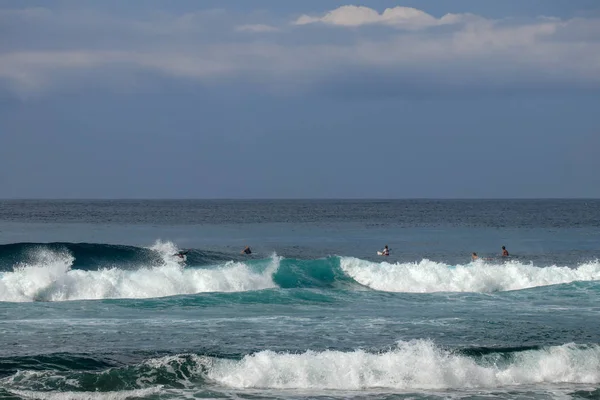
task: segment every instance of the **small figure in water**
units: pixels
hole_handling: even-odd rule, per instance
[[[383,251],[381,253],[382,256],[389,256],[389,250],[388,245],[385,245]]]
[[[184,250],[180,251],[173,255],[180,258],[181,258],[182,260],[189,251],[182,251]]]
[[[249,246],[247,246],[240,252],[243,254],[249,255],[253,253],[252,252]]]
[[[175,254],[174,253],[174,257],[177,257],[177,262],[186,262],[187,260],[187,256],[185,255],[189,252],[187,251],[180,251]]]
[[[478,260],[484,260],[491,261],[494,259],[490,258],[481,258],[476,254],[478,253],[473,252],[471,256],[472,258],[472,262],[474,262]]]
[[[502,246],[502,257],[508,257],[509,255],[508,251],[506,250],[505,246]]]

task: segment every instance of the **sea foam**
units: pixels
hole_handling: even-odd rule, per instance
[[[424,259],[419,262],[394,264],[386,262],[377,263],[349,257],[341,257],[340,266],[342,270],[357,282],[372,289],[391,292],[406,292],[417,293],[440,292],[480,292],[484,293],[524,289],[536,287],[568,283],[579,281],[593,281],[600,280],[600,262],[592,262],[581,265],[575,268],[554,266],[540,268],[530,264],[524,264],[514,261],[503,264],[494,264],[478,261],[470,264],[453,266]]]
[[[600,383],[600,347],[569,344],[538,350],[523,351],[515,354],[506,362],[499,362],[493,357],[477,361],[472,358],[443,350],[426,340],[417,340],[409,342],[401,342],[391,351],[375,354],[359,350],[352,352],[329,351],[319,352],[308,351],[302,354],[282,354],[266,351],[246,356],[241,361],[223,360],[213,360],[207,364],[207,377],[222,385],[238,388],[317,389],[357,390],[381,388],[404,389],[493,388],[507,386],[546,383]]]

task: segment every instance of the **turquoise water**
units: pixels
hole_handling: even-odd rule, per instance
[[[153,399],[198,398],[524,398],[600,398],[600,270],[598,236],[600,202],[594,201],[217,202],[13,202],[0,202],[0,398],[134,398]],[[384,260],[374,254],[387,243],[393,254]],[[173,256],[180,249],[189,250],[185,264]],[[469,255],[473,250],[490,260],[471,262]],[[502,244],[512,253],[508,260],[497,256]],[[255,253],[243,257],[238,251],[250,244]]]

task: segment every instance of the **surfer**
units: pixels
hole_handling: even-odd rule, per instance
[[[477,254],[476,252],[473,252],[471,256],[472,258],[472,262],[474,262],[478,260],[491,261],[494,259],[490,258],[480,258]]]
[[[388,245],[385,245],[383,250],[380,253],[380,255],[385,256],[389,256],[389,250]]]
[[[186,255],[189,251],[180,251],[173,255],[176,257],[179,257],[180,259],[184,259]]]
[[[253,253],[252,252],[249,246],[247,246],[240,252],[243,254],[249,255]]]
[[[502,246],[502,257],[508,257],[509,255],[508,251],[506,250],[505,246]]]

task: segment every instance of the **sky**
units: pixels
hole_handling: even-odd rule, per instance
[[[263,0],[146,1],[139,2],[75,0],[37,1],[0,0],[0,198],[596,198],[600,197],[600,4],[597,0],[447,0],[365,1],[311,0],[295,1]]]

